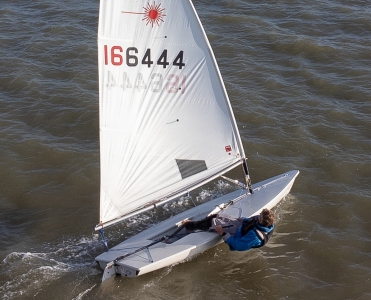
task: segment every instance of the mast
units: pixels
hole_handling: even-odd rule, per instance
[[[251,177],[250,179],[247,163],[247,158],[243,158],[242,161],[242,166],[245,180],[247,189],[251,193],[249,194],[253,194],[253,191],[251,181]]]

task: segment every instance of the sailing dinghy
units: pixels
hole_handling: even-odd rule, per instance
[[[249,216],[259,213],[263,208],[272,208],[288,194],[299,171],[294,170],[259,183],[251,185],[244,151],[234,115],[212,50],[191,0],[100,0],[98,42],[101,180],[100,205],[100,223],[95,228],[104,237],[103,230],[124,220],[180,197],[220,176],[238,166],[242,166],[245,181],[238,190],[180,213],[128,239],[98,256],[96,260],[104,271],[103,280],[118,274],[123,276],[134,277],[183,261],[216,245],[222,241],[218,233],[201,231],[189,233],[176,225],[186,218],[196,220],[219,211],[234,217]]]

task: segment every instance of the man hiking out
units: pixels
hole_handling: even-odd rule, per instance
[[[200,221],[193,221],[185,220],[184,223],[185,228],[189,231],[200,230],[211,230],[217,232],[229,246],[230,250],[235,251],[245,251],[253,248],[257,248],[265,245],[273,234],[274,226],[274,214],[271,210],[264,208],[260,214],[249,218],[242,217],[238,218],[233,218],[226,215],[212,215]]]

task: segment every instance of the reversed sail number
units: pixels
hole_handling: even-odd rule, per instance
[[[104,45],[104,62],[106,66],[110,63],[114,66],[121,66],[124,62],[124,57],[122,54],[125,50],[120,46],[112,46],[109,52],[108,45]],[[138,58],[138,49],[135,47],[130,47],[126,49],[125,57],[125,61],[126,65],[130,67],[134,67],[138,65],[140,58]],[[168,53],[165,48],[162,53],[157,59],[156,64],[165,68],[171,64],[168,60]],[[145,53],[141,60],[141,65],[147,65],[149,69],[155,63],[152,59],[151,53],[151,49],[149,47]],[[172,61],[172,65],[182,69],[185,65],[183,55],[184,57],[184,52],[180,51],[177,55]]]
[[[186,89],[186,81],[187,77],[185,75],[181,76],[174,74],[169,74],[165,77],[159,73],[153,73],[149,78],[145,78],[141,72],[132,77],[126,72],[122,73],[119,77],[116,77],[108,70],[105,79],[105,86],[109,88],[120,88],[124,90],[130,89],[134,89],[138,91],[142,91],[148,89],[152,92],[157,93],[164,91],[164,90],[168,93],[178,93],[184,94]]]

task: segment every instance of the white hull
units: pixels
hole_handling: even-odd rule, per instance
[[[177,263],[181,262],[210,248],[223,241],[216,232],[208,232],[200,231],[185,235],[185,232],[180,232],[178,236],[171,239],[168,243],[160,242],[150,247],[149,249],[141,251],[116,262],[111,272],[128,277],[134,277]],[[108,263],[113,261],[118,257],[134,251],[137,249],[150,244],[157,239],[171,235],[177,228],[175,224],[187,218],[196,220],[201,218],[199,212],[204,217],[219,204],[226,203],[244,194],[246,190],[238,190],[203,204],[179,214],[156,225],[130,238],[97,257],[96,260],[103,270]],[[222,213],[235,217],[243,216],[247,217],[258,214],[264,208],[272,208],[278,204],[290,191],[295,179],[300,171],[294,170],[253,185],[254,194],[246,195],[240,200],[223,211]]]

